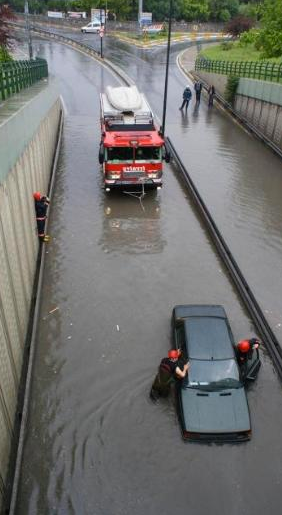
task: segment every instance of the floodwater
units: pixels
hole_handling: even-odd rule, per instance
[[[52,241],[46,250],[46,263],[34,368],[30,408],[16,514],[41,515],[172,515],[219,515],[278,515],[281,506],[282,390],[269,357],[262,351],[263,364],[257,381],[247,390],[254,436],[250,442],[238,445],[215,445],[182,443],[174,398],[151,404],[148,394],[158,363],[170,346],[170,317],[173,306],[180,303],[219,303],[225,306],[236,340],[256,333],[212,245],[181,181],[171,166],[166,165],[164,187],[160,193],[147,193],[142,204],[133,196],[104,193],[97,159],[99,139],[99,94],[108,84],[117,85],[117,80],[108,70],[89,58],[62,45],[37,40],[37,53],[48,60],[50,71],[57,76],[67,111],[63,141],[49,221]],[[281,337],[281,239],[282,211],[279,195],[282,184],[281,162],[258,141],[249,136],[216,109],[208,110],[204,99],[197,110],[191,102],[187,117],[177,110],[186,81],[176,66],[174,51],[169,82],[167,131],[191,174],[277,334]],[[108,47],[108,56],[124,67],[146,94],[157,115],[161,117],[165,57],[162,49],[143,53],[112,42]]]

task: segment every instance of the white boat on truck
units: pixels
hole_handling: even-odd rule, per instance
[[[137,86],[123,87],[113,87],[107,86],[105,93],[100,94],[101,120],[101,140],[99,154],[99,161],[103,168],[105,191],[115,188],[121,188],[139,185],[145,187],[162,188],[163,160],[169,161],[169,156],[165,148],[165,142],[154,119],[152,111],[144,95],[138,91]]]

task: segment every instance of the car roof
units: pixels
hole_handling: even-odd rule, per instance
[[[184,321],[188,354],[190,359],[212,360],[225,359],[234,359],[235,356],[233,344],[231,337],[230,332],[226,318],[211,316],[191,316]]]

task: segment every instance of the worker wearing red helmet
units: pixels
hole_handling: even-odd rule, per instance
[[[258,339],[256,338],[250,338],[252,339],[247,339],[239,341],[237,345],[237,353],[239,365],[244,365],[247,361],[252,359],[253,352],[254,350],[259,348],[260,343]]]
[[[173,350],[168,351],[168,357],[163,358],[159,366],[158,372],[155,378],[151,389],[150,396],[154,401],[159,396],[165,397],[169,396],[171,384],[177,380],[183,379],[186,375],[189,367],[189,363],[187,361],[183,366],[179,361],[181,354],[180,350],[173,349]]]
[[[35,208],[37,225],[38,235],[40,241],[49,241],[50,237],[49,236],[45,234],[45,226],[47,215],[47,210],[50,202],[48,197],[44,196],[42,196],[40,192],[38,191],[37,191],[33,193],[33,196],[35,204]]]

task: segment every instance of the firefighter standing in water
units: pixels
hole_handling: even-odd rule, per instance
[[[189,364],[187,361],[183,366],[179,363],[179,359],[181,355],[181,350],[170,350],[168,353],[168,357],[162,359],[161,363],[160,363],[158,372],[156,376],[151,389],[150,396],[155,401],[159,396],[164,397],[169,396],[171,384],[177,380],[183,379],[186,375],[189,368]]]
[[[35,204],[36,219],[37,223],[38,236],[40,241],[49,242],[50,240],[50,236],[46,234],[45,233],[45,226],[47,215],[47,211],[50,201],[48,197],[44,196],[42,196],[40,192],[36,191],[33,195],[34,200]]]
[[[248,362],[252,359],[254,350],[258,349],[260,345],[260,341],[256,338],[250,338],[252,339],[247,339],[239,341],[236,348],[237,352],[237,357],[239,365],[243,375],[243,377],[246,372],[246,370]]]

